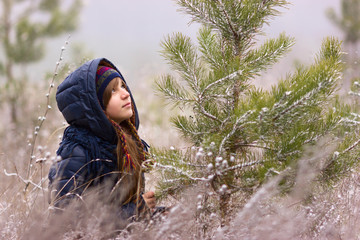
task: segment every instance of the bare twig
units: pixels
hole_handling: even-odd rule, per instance
[[[48,91],[46,95],[47,99],[47,106],[43,116],[38,117],[39,124],[35,128],[34,136],[32,140],[31,146],[32,146],[31,150],[29,163],[26,178],[28,179],[30,176],[30,172],[33,160],[36,157],[34,156],[35,146],[36,142],[39,131],[41,128],[46,118],[47,114],[51,108],[50,101],[50,96],[51,92],[54,87],[54,83],[56,78],[58,74],[58,70],[59,66],[63,59],[63,52],[64,52],[66,48],[65,46],[68,45],[68,41],[70,37],[70,34],[65,42],[65,45],[61,49],[60,53],[59,60],[56,64],[54,72]]]

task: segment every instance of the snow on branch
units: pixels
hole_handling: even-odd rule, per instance
[[[179,95],[169,89],[169,88],[165,88],[161,90],[167,95],[167,96],[175,101],[180,101],[178,102],[187,103],[195,101],[193,100],[179,96]]]
[[[205,22],[210,25],[216,28],[220,27],[218,25],[205,10],[207,10],[207,8],[200,9],[199,7],[193,4],[193,1],[185,0],[179,0],[180,4],[186,8],[190,10],[184,12],[190,12],[190,15],[194,15],[200,22]],[[204,4],[203,2],[202,4]]]
[[[201,113],[207,117],[220,123],[222,123],[222,121],[220,120],[215,116],[207,112],[204,108],[201,103],[202,103],[200,99],[200,103],[198,104],[200,112]]]
[[[276,115],[273,119],[273,120],[277,120],[278,119],[282,116],[299,106],[303,105],[306,101],[311,100],[312,100],[312,96],[319,92],[329,84],[322,84],[322,82],[320,82],[317,88],[313,89],[307,93],[301,98],[297,100],[285,109]],[[330,80],[325,83],[329,83],[331,82]]]
[[[341,154],[347,153],[348,152],[354,148],[360,143],[360,139],[358,139],[358,140],[354,142],[351,146],[344,150]]]
[[[233,128],[223,139],[220,145],[219,150],[220,154],[224,153],[223,152],[223,149],[226,142],[238,129],[240,124],[247,120],[249,116],[251,116],[252,112],[253,113],[255,112],[252,110],[250,110],[245,113],[245,114],[238,118],[233,126]]]
[[[226,20],[228,24],[228,26],[233,34],[234,38],[236,44],[234,44],[237,51],[236,55],[237,54],[239,54],[239,45],[238,47],[237,43],[239,40],[239,34],[235,28],[234,24],[231,20],[222,1],[220,0],[219,1],[219,3],[221,7],[221,10],[224,14]]]
[[[190,86],[191,85],[194,90],[198,93],[199,91],[198,86],[199,86],[198,82],[199,82],[198,78],[196,74],[197,70],[196,72],[195,66],[190,66],[189,64],[184,58],[183,54],[179,53],[179,56],[189,72],[190,78],[191,76],[195,83],[196,84],[193,84],[189,81],[188,81]]]
[[[207,90],[208,92],[208,90],[216,85],[221,83],[226,80],[231,80],[235,78],[237,76],[241,74],[242,74],[242,70],[237,70],[239,71],[236,71],[226,76],[211,83],[205,88],[204,89],[200,94],[201,98],[205,93]]]
[[[349,123],[353,125],[360,125],[360,121],[353,120],[348,118],[344,118],[343,117],[342,122]]]
[[[349,91],[348,94],[351,95],[356,96],[360,96],[360,93],[351,91]]]
[[[155,168],[157,166],[163,169],[170,170],[172,170],[181,175],[183,175],[189,178],[190,180],[195,181],[208,181],[208,179],[203,177],[200,178],[191,176],[191,174],[187,172],[175,167],[176,166],[164,165],[160,163],[156,162],[155,164]]]
[[[197,135],[201,135],[208,134],[211,132],[199,132],[191,131],[190,129],[183,125],[181,121],[179,120],[177,120],[176,123],[178,125],[182,128],[179,128],[186,133],[192,135],[196,136]]]
[[[256,160],[258,161],[253,161],[245,163],[238,164],[234,166],[227,168],[221,171],[220,174],[227,173],[225,172],[233,171],[238,169],[242,169],[246,167],[257,165],[261,164],[265,162],[265,160]]]

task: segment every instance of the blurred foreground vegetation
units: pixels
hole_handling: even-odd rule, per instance
[[[340,41],[332,38],[326,39],[312,65],[299,66],[295,73],[282,80],[270,91],[257,90],[251,83],[288,51],[293,43],[292,38],[282,34],[278,38],[265,41],[259,48],[254,48],[254,37],[269,18],[278,14],[279,7],[285,6],[286,1],[247,1],[241,4],[236,1],[196,1],[177,1],[184,11],[194,15],[194,20],[202,22],[204,26],[199,33],[199,44],[195,45],[181,33],[171,35],[163,41],[164,56],[173,68],[174,74],[161,76],[156,85],[180,109],[166,111],[159,98],[148,98],[154,94],[149,86],[134,92],[142,122],[141,135],[153,146],[152,152],[157,163],[147,178],[159,183],[158,194],[162,199],[161,204],[174,206],[168,215],[155,221],[135,223],[118,232],[110,234],[113,238],[180,239],[356,239],[360,237],[358,208],[360,203],[359,180],[359,130],[360,116],[355,105],[359,84],[355,81],[352,97],[346,97],[351,104],[346,105],[337,95],[338,83],[342,81],[342,53]],[[56,219],[50,218],[47,200],[47,171],[52,161],[56,161],[55,152],[66,124],[55,106],[53,87],[80,63],[58,59],[59,68],[42,82],[25,81],[20,74],[10,81],[2,82],[0,138],[0,162],[2,170],[0,177],[0,239],[91,239],[110,238],[103,225],[108,220],[94,200],[94,206],[87,217],[76,219],[73,212],[69,212]],[[20,67],[37,59],[35,55],[27,60],[11,53],[1,66],[4,79],[7,60]],[[39,1],[44,11],[58,8],[60,1]],[[179,131],[175,133],[163,113],[173,114],[171,121]],[[226,18],[230,18],[241,34],[236,37]],[[41,53],[40,41],[33,41],[39,48],[34,54]],[[28,44],[19,40],[18,44]],[[7,4],[13,1],[3,0]],[[257,8],[263,11],[252,11]]]

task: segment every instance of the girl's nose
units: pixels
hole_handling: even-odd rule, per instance
[[[122,98],[125,99],[129,97],[131,95],[128,93],[129,92],[124,89],[121,95]]]

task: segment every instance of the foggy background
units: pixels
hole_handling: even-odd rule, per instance
[[[75,32],[71,34],[69,48],[76,44],[80,44],[86,52],[90,53],[95,57],[105,57],[115,63],[123,74],[125,78],[132,88],[145,79],[149,80],[167,71],[168,67],[160,55],[160,42],[169,34],[176,32],[181,32],[191,37],[196,44],[196,36],[199,25],[194,23],[190,24],[191,18],[178,10],[178,6],[171,0],[105,0],[101,1],[85,0],[78,28]],[[265,26],[265,38],[278,36],[282,31],[296,39],[296,43],[292,48],[291,52],[262,77],[260,85],[267,88],[278,79],[291,71],[294,60],[307,64],[313,62],[315,54],[320,50],[322,40],[328,36],[342,37],[339,31],[326,16],[325,12],[329,8],[334,8],[338,13],[341,5],[339,0],[295,0],[285,9],[280,9],[282,14],[271,21],[269,26]],[[48,47],[47,57],[43,61],[38,70],[42,71],[44,67],[51,70],[57,60],[60,49],[67,36],[63,36],[51,41]],[[65,62],[73,62],[68,50],[64,57]]]

